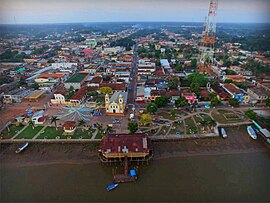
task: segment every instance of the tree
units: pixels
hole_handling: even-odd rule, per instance
[[[238,107],[239,105],[239,104],[238,100],[234,98],[230,98],[228,101],[230,105],[234,107]]]
[[[83,126],[87,123],[83,120],[79,120],[78,125],[79,126],[85,127]],[[82,131],[84,131],[84,128],[82,128]]]
[[[158,109],[157,105],[154,103],[148,103],[147,107],[146,108],[147,111],[151,113],[153,113],[157,111]]]
[[[208,124],[209,123],[205,120],[202,120],[199,122],[202,126],[203,128],[203,132],[205,128]]]
[[[191,62],[191,66],[195,68],[197,67],[197,60],[196,59],[192,59]]]
[[[198,96],[199,96],[200,92],[200,84],[196,82],[192,82],[190,86],[190,90]]]
[[[57,121],[59,120],[56,116],[52,116],[51,119],[51,124],[54,123],[55,125],[56,131],[57,129]]]
[[[225,78],[224,83],[231,83],[234,82],[230,79],[226,79]]]
[[[174,79],[170,79],[168,82],[168,85],[169,89],[177,89],[179,84],[179,82],[178,78],[172,78]]]
[[[183,107],[188,105],[189,104],[185,97],[181,97],[176,100],[175,101],[175,106],[179,108],[179,107]]]
[[[175,70],[179,71],[179,72],[184,70],[183,66],[179,64],[175,66]]]
[[[108,87],[104,87],[100,88],[101,95],[102,94],[112,94],[113,92],[112,88]]]
[[[168,104],[169,100],[170,99],[166,96],[159,96],[161,97],[157,97],[154,102],[158,108],[164,107]]]
[[[138,123],[136,122],[129,122],[128,125],[128,129],[132,135],[133,134],[138,130]]]
[[[88,132],[89,130],[88,135],[92,134],[95,130],[95,128],[94,130],[91,124],[88,128]]]
[[[172,116],[173,118],[176,114],[176,111],[174,109],[170,111],[171,118]]]
[[[211,92],[209,95],[210,100],[211,100],[217,97],[217,93],[215,92]]]
[[[248,118],[252,120],[255,120],[257,116],[257,113],[250,109],[249,109],[245,111],[244,115],[247,119]]]
[[[194,74],[190,74],[188,77],[188,81],[189,79],[190,83],[198,83],[200,87],[205,87],[208,81],[207,80],[206,76],[202,74],[196,73],[192,73]]]
[[[71,85],[69,89],[70,92],[73,92],[74,90],[74,86]]]
[[[267,98],[265,101],[266,106],[269,107],[270,107],[270,98]]]
[[[217,106],[220,102],[220,100],[216,97],[215,97],[211,99],[211,101],[210,105],[213,107]]]
[[[98,96],[98,92],[96,91],[90,91],[92,92],[88,92],[88,96],[93,96],[94,97]]]
[[[30,87],[36,89],[40,88],[39,87],[39,84],[35,82],[36,83],[31,84]]]
[[[143,126],[150,124],[152,121],[152,116],[149,114],[142,114],[142,115],[140,119],[140,124]]]
[[[106,128],[106,134],[108,134],[112,132],[113,128],[109,125],[107,125]]]
[[[28,123],[31,127],[32,125],[32,129],[34,129],[35,126],[33,121],[30,119]]]

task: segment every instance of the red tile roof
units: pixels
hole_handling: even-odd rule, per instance
[[[128,152],[144,152],[148,152],[153,149],[152,148],[151,140],[141,133],[142,134],[137,133],[139,134],[132,134],[134,135],[128,134],[113,134],[103,138],[101,143],[100,148],[102,152],[105,152],[109,150],[110,153],[119,153],[119,152],[123,153],[122,150],[125,146],[128,150]]]

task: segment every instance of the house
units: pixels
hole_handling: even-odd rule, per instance
[[[241,90],[237,88],[234,84],[230,83],[231,84],[223,84],[221,85],[225,91],[229,93],[233,99],[234,98],[237,99],[239,103],[242,103],[244,99],[244,96]]]
[[[64,81],[66,78],[66,74],[60,73],[55,74],[51,73],[42,73],[42,74],[38,76],[35,80],[35,82],[39,84],[39,86],[53,86],[57,84],[59,83],[57,82]]]
[[[74,105],[72,106],[78,106],[76,105],[82,104],[85,99],[86,96],[88,92],[87,86],[84,86],[76,92],[70,99],[70,104]]]
[[[75,89],[73,90],[80,89],[83,83],[88,77],[89,74],[87,73],[77,73],[73,75],[70,78],[64,82],[64,85],[66,89],[70,89],[71,86]]]
[[[223,88],[216,85],[211,85],[211,89],[210,90],[211,92],[215,92],[217,94],[217,98],[220,100],[227,100],[231,97],[229,93],[226,92]]]
[[[113,115],[124,116],[125,112],[126,105],[127,101],[127,92],[115,92],[110,98],[108,94],[105,95],[105,106],[106,114],[109,115]]]
[[[97,71],[98,66],[92,65],[91,65],[84,69],[84,72],[91,74],[89,75],[94,75]]]
[[[44,123],[46,119],[46,117],[44,115],[44,110],[40,110],[40,111],[35,112],[32,117],[31,119],[35,125],[40,125],[44,124]]]
[[[66,121],[63,125],[63,127],[64,133],[69,134],[74,134],[74,133],[76,129],[76,122],[74,121]]]
[[[265,89],[261,88],[248,88],[247,91],[248,94],[255,99],[257,103],[258,102],[260,103],[269,98],[270,98],[270,91],[266,91]]]
[[[182,88],[181,91],[182,97],[186,97],[185,98],[188,102],[189,104],[193,104],[195,101],[196,97],[195,93],[191,92],[190,88]]]
[[[112,88],[113,92],[125,92],[127,88],[127,84],[125,83],[120,83],[122,84],[116,83],[106,83],[104,82],[100,84],[99,88],[105,87],[109,87]]]
[[[223,81],[227,80],[225,79],[232,80],[234,82],[244,82],[245,81],[245,77],[241,75],[224,75],[223,77]]]
[[[66,104],[65,96],[65,92],[60,90],[55,92],[54,93],[54,97],[55,98],[51,99],[51,104],[56,105]]]
[[[22,99],[23,98],[30,94],[35,89],[31,88],[30,89],[22,88],[18,88],[13,90],[12,90],[7,93],[3,95],[3,103],[7,104],[10,103],[20,103]]]

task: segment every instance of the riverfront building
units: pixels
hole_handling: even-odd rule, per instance
[[[150,139],[144,134],[140,133],[139,133],[131,135],[129,134],[112,134],[102,139],[99,151],[99,155],[102,162],[112,162],[123,161],[125,157],[129,159],[127,160],[134,161],[146,161],[152,158],[153,152],[152,144]]]

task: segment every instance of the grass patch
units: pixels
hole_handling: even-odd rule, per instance
[[[180,123],[177,122],[173,123],[172,127],[169,134],[171,134],[176,135],[177,133],[184,134],[185,134],[185,131],[183,121],[180,122],[182,123],[178,122]]]
[[[12,126],[11,124],[9,128],[10,130],[9,132],[7,128],[3,131],[1,135],[1,139],[9,139],[13,137],[14,135],[22,129],[23,129],[24,125],[21,125],[17,126],[12,124]]]
[[[56,130],[56,128],[51,126],[48,126],[44,131],[44,133],[42,133],[36,138],[39,139],[54,139],[58,136],[61,137],[63,132],[63,129],[58,127],[57,129],[59,130]]]
[[[88,130],[84,130],[84,131],[81,129],[76,129],[75,133],[71,136],[73,140],[74,139],[91,139],[91,138],[93,134],[91,132],[90,134]]]
[[[40,126],[34,127],[34,128],[33,130],[32,126],[28,126],[25,130],[22,131],[19,135],[14,138],[17,139],[32,139],[43,127],[44,126]]]
[[[185,119],[186,129],[186,133],[189,134],[198,133],[198,130],[192,118],[187,118],[189,119]]]
[[[98,131],[96,135],[95,139],[102,139],[103,135],[103,133],[99,131]]]
[[[161,127],[161,129],[157,135],[166,135],[167,131],[169,130],[169,126],[165,125]]]

